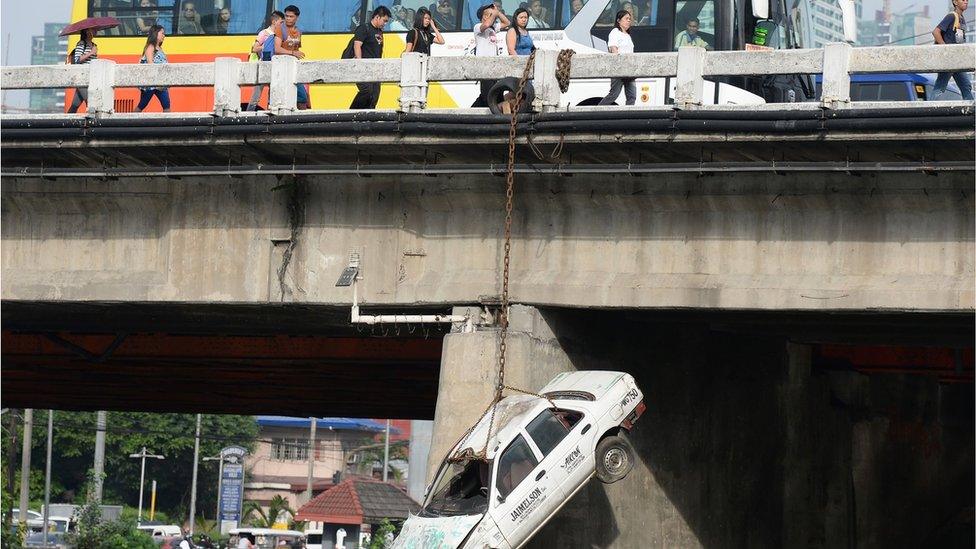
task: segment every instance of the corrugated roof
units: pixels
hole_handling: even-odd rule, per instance
[[[384,518],[401,520],[406,519],[409,513],[419,511],[420,506],[393,484],[365,479],[349,479],[319,495],[299,509],[296,518],[300,520],[320,521],[329,524],[358,524],[379,522]]]
[[[334,417],[316,418],[316,429],[352,430],[359,431],[381,432],[385,431],[385,425],[375,421],[367,419]],[[293,427],[310,428],[310,422],[309,417],[269,416],[256,416],[256,421],[259,426]],[[398,429],[391,427],[391,434],[399,433]]]

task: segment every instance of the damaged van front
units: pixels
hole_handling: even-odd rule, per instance
[[[392,547],[400,549],[451,549],[481,547],[508,547],[491,518],[486,515],[488,503],[488,477],[491,463],[478,460],[454,461],[445,460],[441,466],[422,509],[418,515],[410,517],[404,524]]]

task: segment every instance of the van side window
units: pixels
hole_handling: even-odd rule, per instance
[[[505,497],[509,494],[525,479],[538,463],[530,447],[521,434],[516,438],[502,454],[499,462],[496,480],[496,487],[501,495]]]
[[[581,417],[580,413],[563,410],[546,409],[525,428],[544,456],[549,454],[562,440]]]

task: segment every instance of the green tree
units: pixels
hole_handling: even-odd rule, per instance
[[[294,518],[295,512],[288,504],[287,500],[282,495],[275,495],[270,502],[267,513],[258,502],[252,501],[245,502],[243,508],[243,521],[253,527],[262,528],[270,528],[279,522],[286,522],[290,519]]]
[[[377,529],[372,535],[370,539],[369,549],[383,549],[387,546],[386,542],[387,534],[391,533],[395,535],[397,531],[396,526],[388,519],[384,518]]]
[[[364,439],[359,447],[352,450],[351,453],[360,455],[355,473],[360,474],[371,474],[373,465],[382,469],[385,449],[383,441],[377,442],[372,439]],[[390,442],[389,455],[389,460],[393,461],[397,460],[408,461],[409,442],[405,440]],[[403,478],[403,472],[391,466],[389,472],[389,477],[395,482],[402,482]],[[368,467],[369,471],[362,470]]]
[[[140,460],[128,458],[130,454],[139,452],[143,446],[154,453],[164,455],[166,460],[147,460],[144,502],[144,517],[149,507],[151,480],[157,480],[157,509],[175,517],[187,517],[193,461],[195,415],[122,412],[109,412],[106,433],[104,503],[137,506],[139,489]],[[95,413],[55,411],[54,420],[54,437],[52,465],[52,502],[83,503],[85,473],[92,467],[95,435]],[[234,444],[252,450],[258,429],[253,416],[203,415],[201,427],[200,457],[216,455],[222,447]],[[43,476],[47,430],[38,427],[47,423],[47,412],[35,412],[33,435],[31,501],[43,499]],[[217,487],[218,461],[200,462],[198,485],[198,513],[212,519]],[[40,473],[40,482],[35,484],[35,471]],[[2,437],[4,449],[9,437]]]

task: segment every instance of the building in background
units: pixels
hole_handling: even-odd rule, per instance
[[[837,0],[803,0],[806,5],[801,11],[804,15],[805,20],[802,25],[806,32],[804,47],[813,48],[820,48],[829,43],[836,42],[844,42],[844,33],[842,12]],[[856,18],[860,21],[862,10],[862,0],[855,0],[855,8]]]
[[[61,64],[65,62],[70,37],[63,37],[57,36],[67,24],[63,23],[45,23],[43,35],[32,37],[31,60],[31,65],[46,65]],[[31,113],[53,113],[64,112],[64,107],[65,89],[31,89],[29,107]]]
[[[385,422],[366,419],[346,418],[317,418],[315,445],[309,446],[310,419],[278,416],[256,416],[259,429],[258,440],[254,453],[248,456],[245,463],[246,475],[244,489],[244,500],[257,502],[266,509],[274,496],[279,495],[285,498],[292,509],[297,509],[308,500],[306,493],[310,452],[314,455],[312,497],[330,489],[339,478],[336,474],[341,473],[343,481],[348,477],[359,476],[369,478],[376,476],[376,464],[372,462],[377,456],[382,459]],[[410,439],[410,421],[392,420],[391,443]],[[406,472],[406,462],[399,465]],[[404,474],[401,483],[405,485],[406,478]],[[399,466],[396,462],[391,461],[391,466]]]

